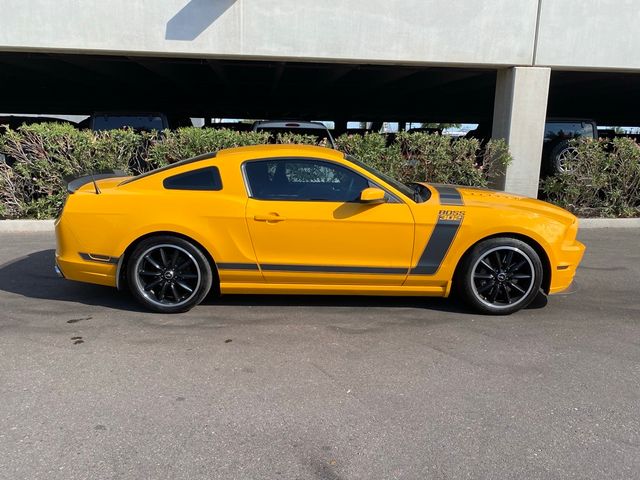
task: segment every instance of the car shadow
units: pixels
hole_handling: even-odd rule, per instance
[[[236,295],[226,295],[219,297],[208,297],[202,304],[209,305],[242,306],[279,306],[288,307],[292,306],[309,307],[352,307],[375,308],[411,308],[454,313],[467,314],[474,313],[464,305],[443,298],[425,297],[379,296],[339,295],[269,295],[240,294]]]
[[[54,263],[55,253],[54,249],[49,249],[32,253],[0,265],[0,291],[21,295],[28,298],[79,303],[92,306],[101,306],[120,310],[141,312],[145,311],[129,294],[119,294],[114,288],[65,280],[58,277],[54,271]]]
[[[32,253],[0,265],[0,290],[29,298],[80,303],[85,305],[98,306],[126,311],[147,312],[128,292],[116,292],[114,288],[64,280],[57,277],[53,269],[55,253],[53,249],[49,249]],[[311,295],[225,295],[220,297],[211,295],[202,304],[207,305],[244,306],[288,306],[390,308],[412,308],[462,314],[471,314],[475,313],[458,300],[430,297]],[[540,294],[528,308],[543,308],[546,304],[546,296]]]

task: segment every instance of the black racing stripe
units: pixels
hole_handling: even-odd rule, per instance
[[[217,268],[225,270],[247,270],[258,271],[258,265],[253,263],[216,263]]]
[[[104,263],[117,264],[119,260],[119,257],[111,257],[107,255],[95,254],[91,254],[79,252],[81,258],[86,261],[90,261],[98,263]]]
[[[461,224],[461,220],[451,220],[439,219],[416,266],[410,270],[410,274],[423,275],[431,275],[436,273],[445,257],[456,235]]]
[[[441,205],[455,205],[460,206],[464,204],[462,197],[458,190],[454,187],[449,185],[433,184],[432,185],[438,192],[440,197],[440,201]]]
[[[267,271],[282,271],[305,272],[332,273],[353,273],[376,274],[407,274],[408,268],[380,267],[339,266],[304,265],[269,264],[260,264],[261,269]]]

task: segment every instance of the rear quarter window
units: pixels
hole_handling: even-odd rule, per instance
[[[163,183],[164,189],[181,190],[212,191],[218,191],[222,189],[222,182],[218,168],[214,167],[206,167],[175,175],[164,179]]]

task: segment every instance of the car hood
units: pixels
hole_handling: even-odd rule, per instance
[[[535,214],[547,216],[566,224],[571,224],[577,219],[574,215],[566,210],[559,207],[543,201],[515,194],[495,190],[465,186],[455,185],[450,185],[459,192],[466,207],[474,207],[498,209],[511,209],[524,210]]]

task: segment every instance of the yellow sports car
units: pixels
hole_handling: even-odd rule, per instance
[[[577,239],[577,218],[565,210],[540,201],[495,191],[467,187],[418,183],[405,185],[336,150],[300,145],[266,145],[228,149],[186,160],[132,178],[117,172],[79,178],[69,183],[66,204],[56,224],[56,271],[67,279],[129,289],[144,306],[159,312],[183,312],[200,303],[212,289],[221,294],[244,293],[448,296],[454,287],[473,308],[489,314],[508,314],[527,306],[540,291],[551,295],[569,287],[585,249]]]

